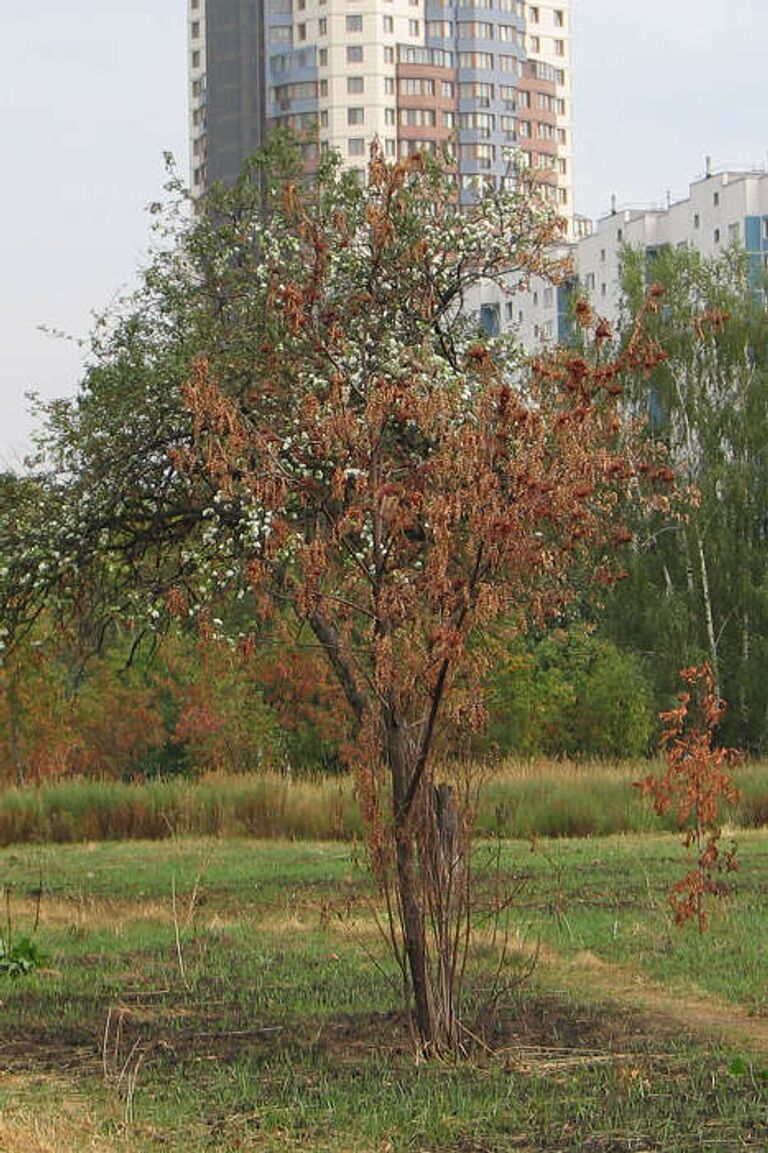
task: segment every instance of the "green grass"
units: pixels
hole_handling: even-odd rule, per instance
[[[531,948],[539,938],[558,956],[545,955],[530,983],[509,993],[495,1022],[496,1057],[479,1050],[462,1064],[415,1065],[399,1013],[394,970],[369,920],[370,878],[349,844],[208,839],[12,847],[0,853],[14,933],[29,932],[41,883],[39,942],[51,961],[24,979],[0,978],[0,1148],[10,1150],[110,1148],[133,1153],[257,1150],[398,1151],[596,1151],[765,1149],[768,1145],[768,1053],[750,1050],[748,1035],[734,1047],[685,1032],[677,1020],[651,1020],[600,984],[600,972],[575,980],[584,951],[680,994],[698,991],[765,1012],[763,964],[768,927],[763,893],[768,835],[743,835],[737,890],[717,903],[709,935],[672,929],[664,893],[683,865],[684,851],[672,836],[589,839],[478,846],[478,866],[497,849],[502,887],[524,877],[512,919],[513,933]],[[509,976],[520,972],[521,956],[514,956]]]
[[[181,779],[132,784],[110,781],[77,780],[56,782],[34,788],[7,788],[0,793],[0,845],[138,839],[166,840],[181,836],[249,837],[304,840],[354,841],[363,835],[351,780],[345,777],[291,780],[283,776],[267,775],[204,779],[197,782]],[[675,828],[673,813],[660,820],[632,784],[654,768],[649,762],[623,763],[530,761],[505,763],[483,790],[478,820],[479,833],[507,838],[601,836]],[[736,826],[756,829],[768,823],[768,764],[760,763],[737,770],[740,800],[728,817]]]

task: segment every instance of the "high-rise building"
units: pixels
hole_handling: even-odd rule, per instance
[[[566,221],[569,239],[573,234],[571,113],[570,0],[529,4],[521,0],[189,0],[191,178],[193,191],[200,194],[212,180],[234,181],[243,162],[278,124],[289,126],[300,136],[306,164],[310,169],[324,151],[335,148],[347,166],[364,170],[371,140],[377,136],[387,158],[446,146],[454,156],[459,185],[468,197],[478,181],[509,179],[511,155],[535,168]]]

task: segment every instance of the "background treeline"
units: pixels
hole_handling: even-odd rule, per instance
[[[708,660],[719,691],[730,705],[719,738],[757,754],[768,749],[768,318],[762,261],[734,247],[710,260],[687,248],[624,253],[625,331],[632,322],[651,283],[664,289],[646,323],[666,354],[666,361],[647,375],[638,372],[631,383],[628,401],[648,423],[648,434],[666,441],[684,499],[674,517],[635,525],[635,541],[626,558],[627,577],[607,600],[601,626],[622,650],[637,653],[657,701],[663,708],[676,690],[676,669]]]
[[[85,661],[73,640],[46,634],[39,635],[16,650],[0,671],[0,778],[7,783],[24,784],[71,776],[123,779],[277,771],[304,774],[341,771],[349,730],[346,706],[323,664],[313,652],[278,636],[265,642],[257,657],[207,628],[193,635],[178,630],[160,640],[149,635],[133,646],[118,633],[104,643],[102,650]],[[472,745],[473,754],[637,757],[652,749],[656,706],[639,658],[577,624],[541,639],[521,639],[515,648],[498,655],[488,688],[489,726],[483,740]]]

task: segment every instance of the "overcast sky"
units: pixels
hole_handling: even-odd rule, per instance
[[[3,340],[0,367],[0,468],[18,466],[28,446],[29,423],[23,393],[30,387],[49,397],[74,390],[83,360],[78,346],[38,332],[41,324],[84,338],[93,311],[104,308],[140,265],[147,238],[146,204],[157,197],[163,182],[163,151],[173,151],[186,172],[186,47],[185,0],[37,0],[25,7],[0,2],[0,35],[6,48],[0,79],[0,107],[3,129],[0,193],[0,334]],[[657,202],[685,195],[690,181],[703,173],[705,154],[718,166],[764,163],[768,141],[764,123],[768,104],[768,1],[761,0],[573,0],[576,210],[593,217],[608,211],[612,192],[620,205]]]

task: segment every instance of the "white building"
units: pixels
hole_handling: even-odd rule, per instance
[[[620,303],[620,260],[622,248],[627,245],[650,254],[665,246],[681,248],[690,246],[708,258],[720,253],[729,245],[737,241],[746,251],[756,281],[768,267],[768,173],[762,170],[713,172],[708,162],[706,175],[691,184],[688,197],[662,208],[626,208],[615,210],[597,222],[594,232],[576,243],[574,259],[580,285],[598,313],[613,321],[618,318]]]

